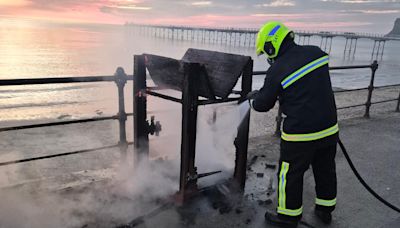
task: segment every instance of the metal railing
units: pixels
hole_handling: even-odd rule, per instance
[[[0,132],[13,131],[17,130],[38,128],[45,127],[65,125],[110,120],[119,120],[119,142],[116,144],[95,148],[49,155],[3,162],[0,162],[0,167],[8,165],[52,158],[70,155],[80,154],[114,148],[120,148],[122,158],[124,159],[127,154],[128,145],[133,145],[133,142],[128,142],[126,135],[126,122],[128,116],[133,116],[133,113],[126,113],[125,108],[125,103],[124,88],[128,80],[132,81],[134,76],[127,76],[123,68],[118,67],[114,76],[99,76],[77,77],[46,78],[30,79],[18,79],[0,80],[0,86],[32,85],[55,84],[78,83],[110,82],[115,82],[118,89],[119,111],[116,115],[112,116],[65,121],[61,121],[46,123],[16,126],[0,128]]]
[[[400,86],[400,84],[387,85],[383,86],[374,86],[375,80],[375,75],[378,68],[378,62],[374,61],[372,64],[368,65],[341,66],[328,68],[332,70],[361,69],[371,69],[371,74],[369,86],[365,88],[361,88],[351,89],[346,90],[334,91],[334,93],[353,92],[355,91],[368,90],[367,101],[364,103],[340,107],[336,108],[339,110],[345,109],[365,106],[365,110],[364,117],[369,119],[370,115],[370,109],[372,105],[384,103],[397,101],[397,105],[395,111],[400,113],[400,92],[398,98],[383,100],[372,102],[372,97],[374,89],[386,88]],[[281,107],[278,107],[278,113],[276,119],[276,126],[275,135],[281,135],[281,129],[283,120],[282,111]],[[265,75],[267,71],[254,71],[252,75]]]
[[[73,124],[112,120],[119,120],[119,142],[114,145],[110,145],[101,147],[76,151],[50,155],[38,157],[21,159],[12,161],[0,162],[0,167],[8,165],[52,158],[70,155],[79,154],[120,147],[121,154],[123,158],[127,155],[127,150],[129,145],[133,145],[133,142],[128,142],[126,134],[126,125],[127,117],[135,115],[132,113],[126,113],[125,108],[125,103],[124,88],[127,81],[132,81],[135,77],[126,75],[122,68],[118,68],[114,76],[75,77],[51,78],[25,79],[20,79],[0,80],[0,86],[32,85],[51,84],[80,83],[109,82],[115,82],[117,86],[118,90],[119,112],[115,116],[102,117],[65,121],[61,121],[46,123],[16,126],[0,128],[0,132],[46,127]],[[364,117],[369,118],[370,116],[370,109],[372,105],[381,103],[397,101],[396,112],[400,112],[400,95],[396,98],[372,102],[372,97],[374,89],[400,86],[400,84],[382,86],[378,87],[374,87],[375,78],[375,74],[378,68],[378,64],[376,60],[371,65],[346,66],[330,67],[330,70],[361,69],[371,69],[370,85],[366,88],[361,88],[337,91],[334,93],[339,93],[364,90],[368,90],[368,94],[367,101],[364,103],[341,107],[337,110],[365,106],[365,112]],[[276,119],[276,134],[280,134],[281,126],[283,120],[282,113],[280,107]],[[267,71],[254,71],[252,76],[265,75]],[[149,94],[155,92],[148,91]]]

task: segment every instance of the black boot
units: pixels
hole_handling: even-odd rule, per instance
[[[298,224],[298,221],[285,219],[277,214],[272,212],[268,212],[268,210],[265,214],[265,218],[267,222],[268,223],[272,225],[273,225],[284,228],[296,228]]]
[[[330,212],[323,211],[321,210],[315,209],[314,211],[316,216],[325,224],[330,224],[332,220],[332,216]]]

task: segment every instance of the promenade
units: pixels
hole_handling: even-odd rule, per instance
[[[400,128],[400,113],[391,113],[374,117],[370,119],[356,118],[345,120],[340,122],[341,131],[340,135],[357,169],[368,184],[381,196],[398,207],[400,203],[400,174],[398,166],[400,159]],[[192,214],[193,220],[188,223],[182,223],[179,219],[179,214],[176,209],[167,210],[136,227],[200,227],[204,228],[213,227],[225,228],[232,227],[274,227],[265,224],[263,215],[266,209],[273,210],[275,201],[273,193],[272,198],[274,203],[269,204],[265,191],[268,185],[268,180],[272,172],[265,169],[263,165],[277,163],[279,148],[279,140],[274,137],[259,136],[251,139],[250,144],[249,158],[259,156],[248,174],[245,200],[231,205],[232,209],[225,213],[213,208],[208,201],[199,201],[197,206],[193,206]],[[304,208],[303,221],[314,227],[349,228],[387,228],[400,226],[400,215],[385,206],[368,193],[358,181],[351,170],[339,148],[336,159],[337,163],[338,191],[337,208],[333,214],[333,223],[329,226],[325,226],[317,220],[313,213],[314,201],[314,181],[311,170],[307,171],[304,178],[304,190],[303,194]],[[260,178],[255,174],[264,172],[265,176]],[[299,224],[300,228],[309,226]]]

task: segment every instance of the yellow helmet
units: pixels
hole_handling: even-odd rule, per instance
[[[281,23],[276,21],[271,21],[273,22],[269,22],[262,26],[258,33],[256,41],[256,54],[261,55],[265,53],[270,59],[275,58],[278,54],[282,43],[285,38],[288,34],[292,32],[286,26]]]

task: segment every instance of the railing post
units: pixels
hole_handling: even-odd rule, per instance
[[[273,134],[277,137],[280,137],[281,135],[281,127],[283,119],[282,114],[282,108],[279,104],[278,112],[276,118],[276,127],[275,134]]]
[[[115,76],[115,82],[118,88],[119,110],[118,114],[119,124],[119,134],[120,138],[119,141],[119,145],[121,153],[121,157],[122,161],[126,160],[128,144],[127,142],[126,131],[126,125],[127,115],[125,109],[124,88],[126,84],[127,80],[127,76],[123,68],[122,67],[118,67],[114,76]]]
[[[397,105],[396,110],[396,112],[400,112],[400,93],[399,93]]]
[[[366,104],[366,108],[364,116],[365,118],[369,118],[370,116],[370,109],[372,102],[371,104],[373,89],[374,91],[374,83],[376,70],[378,69],[378,64],[376,60],[372,63],[371,68],[372,71],[370,83],[368,89],[368,96]]]

